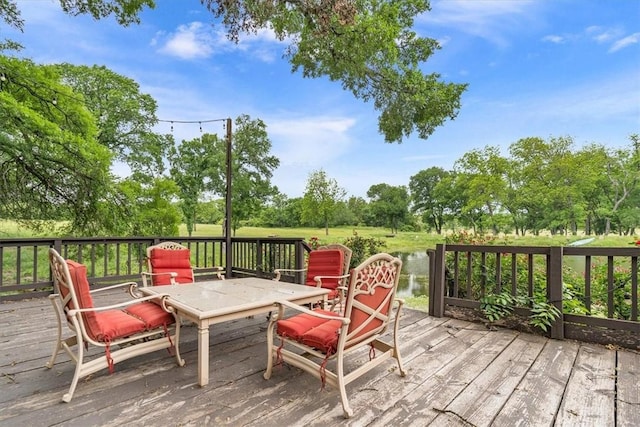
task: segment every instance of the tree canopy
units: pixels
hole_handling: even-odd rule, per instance
[[[201,2],[226,29],[230,40],[239,41],[242,33],[254,33],[263,28],[272,29],[280,40],[290,40],[286,55],[292,66],[292,72],[301,71],[303,76],[312,78],[327,77],[333,81],[338,81],[357,98],[372,103],[375,110],[379,112],[378,129],[387,142],[399,142],[415,132],[425,140],[448,119],[456,119],[460,105],[460,97],[468,85],[442,82],[438,73],[425,74],[421,67],[440,46],[435,39],[420,36],[412,29],[416,16],[430,10],[429,0],[326,0],[276,1],[248,0],[233,2],[222,0],[201,0]],[[112,15],[123,25],[139,22],[139,14],[146,7],[154,9],[154,0],[60,0],[62,10],[72,15],[89,14],[97,20]],[[7,24],[22,29],[23,24],[17,2],[10,0],[0,1],[0,15]]]

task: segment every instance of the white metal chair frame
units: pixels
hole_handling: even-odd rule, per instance
[[[327,315],[284,301],[277,302],[278,312],[270,321],[267,332],[268,359],[264,379],[271,378],[273,364],[281,361],[304,370],[339,390],[345,419],[353,416],[353,411],[349,404],[346,389],[346,385],[390,358],[395,358],[402,378],[406,375],[399,352],[398,341],[399,322],[403,300],[395,298],[402,261],[387,254],[376,254],[351,271],[349,287],[346,291],[345,310],[344,315]],[[295,340],[275,334],[278,320],[283,319],[285,307],[324,320],[339,320],[341,325],[335,354],[327,354]],[[365,344],[380,352],[371,359],[347,374],[344,369],[344,359],[349,353],[362,348]],[[370,307],[358,301],[358,295],[372,295],[380,287],[391,290],[377,307]],[[394,302],[398,303],[393,324],[393,345],[380,340],[380,336],[386,331],[391,319]],[[369,279],[380,273],[381,269],[394,270],[394,275],[386,275],[392,280],[373,283]],[[355,328],[350,329],[353,320],[352,315],[357,311],[367,314],[368,318]],[[375,319],[380,320],[380,325],[362,336],[357,335]],[[336,363],[335,372],[326,369],[326,362],[333,359]],[[279,345],[274,345],[275,337],[279,338]],[[386,309],[389,314],[383,314]]]
[[[159,328],[139,333],[123,338],[113,339],[109,343],[97,341],[89,336],[82,313],[121,309],[146,301],[154,300],[159,301],[158,296],[151,296],[132,299],[122,303],[99,307],[80,309],[69,309],[66,304],[71,300],[75,308],[80,306],[75,292],[69,270],[65,261],[52,247],[49,251],[50,264],[52,268],[55,293],[48,297],[55,311],[57,322],[57,336],[52,355],[45,366],[49,369],[53,367],[58,354],[64,350],[76,365],[74,375],[69,390],[61,399],[65,402],[70,402],[80,379],[111,366],[110,361],[102,354],[85,362],[85,349],[89,344],[102,348],[109,346],[115,348],[109,353],[113,364],[141,355],[163,349],[173,349],[178,366],[184,366],[185,362],[181,357],[179,351],[180,323],[173,312],[166,307],[162,297],[160,305],[176,319],[173,325],[166,328]],[[133,282],[127,282],[89,291],[92,295],[101,292],[118,288],[126,288],[132,296],[137,283]],[[73,334],[69,338],[62,339],[63,319]],[[64,287],[68,289],[67,296],[63,298],[59,287]]]
[[[175,279],[178,275],[174,272],[154,273],[151,263],[151,254],[154,249],[179,250],[190,249],[176,242],[166,241],[158,244],[147,247],[146,252],[147,267],[148,271],[146,272],[142,272],[142,286],[148,286],[153,283],[153,276],[170,275],[171,284],[176,285]],[[223,274],[224,268],[220,266],[214,266],[216,277],[221,280],[225,279]],[[195,273],[197,268],[192,267],[192,281],[195,282]]]

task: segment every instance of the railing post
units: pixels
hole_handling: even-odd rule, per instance
[[[298,241],[295,246],[295,269],[299,270],[303,270],[305,267],[305,252],[304,247],[302,241]],[[295,272],[295,283],[302,283],[303,279],[303,272]]]
[[[550,247],[548,262],[547,300],[560,311],[559,317],[552,323],[550,331],[550,337],[554,339],[564,339],[563,303],[563,276],[562,272],[563,266],[563,248],[558,246]]]
[[[445,256],[446,248],[445,244],[437,244],[433,261],[430,260],[429,299],[429,315],[436,317],[444,317],[444,312],[445,279]]]

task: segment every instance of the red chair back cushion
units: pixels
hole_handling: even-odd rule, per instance
[[[175,281],[178,283],[194,283],[193,270],[190,261],[190,249],[164,249],[156,248],[151,251],[150,257],[151,273],[168,273],[173,272],[177,274]],[[170,274],[162,274],[158,276],[152,276],[152,281],[154,285],[167,285],[171,283]]]
[[[310,286],[317,286],[317,282],[313,279],[317,276],[339,276],[343,274],[343,267],[344,255],[341,250],[314,250],[309,253],[308,266],[307,271],[306,284]],[[335,289],[340,285],[340,279],[335,278],[329,279],[322,278],[322,288]]]
[[[114,339],[128,336],[163,325],[168,325],[173,322],[174,318],[160,307],[150,302],[145,302],[127,307],[131,313],[116,309],[103,311],[82,313],[82,318],[87,334],[91,339],[101,342],[108,342]],[[66,260],[72,282],[74,292],[80,309],[94,307],[86,271],[86,266],[72,260]],[[67,292],[65,287],[61,286],[60,291],[65,297]],[[69,304],[69,309],[74,309],[72,299]]]
[[[372,285],[375,289],[372,293],[368,292],[359,293],[353,298],[368,307],[378,310],[382,315],[388,315],[391,309],[393,302],[393,298],[387,298],[394,289],[381,286],[375,286],[376,283],[395,283],[395,275],[400,273],[396,269],[384,266],[373,269],[366,269],[361,271],[356,281],[361,291],[369,290]],[[350,314],[349,334],[362,326],[362,330],[351,336],[351,342],[354,343],[362,340],[370,336],[373,330],[377,333],[377,329],[381,328],[384,324],[383,320],[369,314],[358,308],[354,305]]]
[[[94,306],[90,291],[90,287],[87,276],[87,270],[85,265],[72,260],[66,260],[67,265],[72,282],[73,288],[79,307],[74,307],[73,300],[69,300],[68,308],[72,309],[79,308],[77,309],[93,308]],[[82,313],[82,315],[88,334],[93,337],[97,336],[99,329],[95,312]],[[61,285],[61,292],[65,298],[67,290]]]

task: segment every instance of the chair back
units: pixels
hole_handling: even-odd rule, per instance
[[[147,262],[149,272],[155,274],[151,277],[153,286],[168,285],[172,283],[170,272],[176,274],[174,279],[175,283],[194,283],[194,274],[190,259],[190,249],[175,242],[164,242],[147,248]],[[166,274],[158,274],[159,273],[168,273]]]
[[[344,262],[344,256],[342,251],[337,249],[328,250],[314,250],[309,253],[307,272],[305,284],[312,286],[316,286],[315,276],[335,276],[332,277],[322,278],[322,288],[335,289],[341,284],[340,279],[336,277],[343,274]]]
[[[379,335],[385,332],[390,321],[390,315],[400,276],[402,264],[400,259],[385,253],[380,253],[370,257],[357,267],[352,270],[346,296],[344,317],[350,318],[350,322],[346,340],[345,348],[350,347],[373,336]]]
[[[79,309],[94,308],[93,300],[91,295],[86,266],[72,260],[64,260],[54,248],[49,249],[49,259],[53,275],[54,289],[61,299],[63,309],[69,321],[68,312],[74,309]],[[90,337],[95,338],[99,335],[101,331],[97,317],[96,312],[91,311],[82,313],[83,325],[87,333]]]
[[[348,247],[342,244],[335,243],[337,244],[329,244],[318,247],[317,250],[340,250],[343,254],[343,266],[342,271],[340,274],[344,275],[348,273],[350,269],[350,265],[352,256],[352,250]],[[340,280],[340,286],[347,287],[349,280],[348,276]]]

